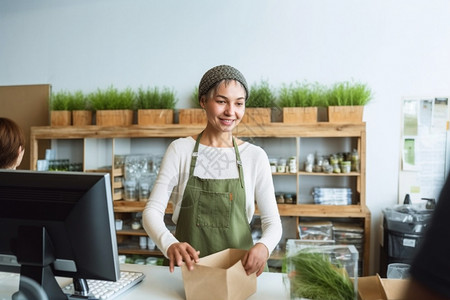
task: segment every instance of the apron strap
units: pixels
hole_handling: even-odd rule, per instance
[[[239,174],[240,184],[241,182],[241,187],[244,188],[243,170],[242,166],[242,162],[240,158],[240,155],[237,144],[234,137],[232,137],[234,149],[235,149],[236,161]],[[193,176],[195,167],[196,165],[198,154],[198,150],[200,142],[200,141],[203,131],[198,135],[198,136],[196,140],[196,144],[195,144],[191,159],[190,170],[189,177]]]
[[[240,155],[237,144],[234,137],[232,137],[236,156],[236,161],[239,173],[240,183],[241,183],[241,187],[244,188],[243,171],[242,162],[240,156]]]
[[[193,176],[196,163],[198,155],[198,150],[200,141],[203,131],[198,135],[196,142],[192,155],[191,160],[189,177]]]

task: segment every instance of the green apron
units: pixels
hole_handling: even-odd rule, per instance
[[[196,141],[191,160],[189,178],[183,196],[182,203],[177,223],[175,236],[181,242],[187,242],[200,252],[200,257],[206,256],[228,248],[235,248],[249,250],[253,245],[250,226],[247,219],[245,193],[242,165],[237,145],[233,137],[233,142],[239,174],[239,178],[225,179],[204,179],[194,176],[194,169],[196,164],[200,139],[202,134],[200,133]]]

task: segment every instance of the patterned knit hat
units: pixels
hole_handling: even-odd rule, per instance
[[[225,79],[237,80],[239,82],[244,86],[246,92],[246,96],[245,100],[247,100],[249,96],[249,92],[246,80],[245,79],[241,72],[233,67],[226,65],[220,65],[215,67],[214,67],[207,71],[203,76],[201,80],[199,85],[198,94],[199,100],[204,95],[219,82]]]

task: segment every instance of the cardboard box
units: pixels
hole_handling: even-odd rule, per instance
[[[185,265],[181,266],[186,298],[188,300],[208,300],[212,299],[219,300],[242,300],[247,298],[256,292],[256,274],[247,275],[241,262],[241,258],[248,252],[246,250],[232,249],[226,249],[214,254],[201,258],[192,271],[189,271]]]
[[[374,276],[358,277],[358,299],[363,300],[408,300],[403,296],[408,286],[410,280],[402,279],[387,279],[381,278],[378,274]]]

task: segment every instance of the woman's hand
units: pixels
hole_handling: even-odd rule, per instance
[[[177,266],[181,266],[184,262],[189,270],[192,270],[195,262],[196,264],[199,260],[199,253],[201,252],[195,250],[191,245],[185,242],[179,242],[171,245],[168,249],[167,253],[169,260],[169,269],[172,274],[173,270],[174,272],[175,262]]]
[[[256,243],[246,254],[242,259],[242,263],[248,276],[249,275],[256,272],[256,275],[259,276],[264,270],[267,261],[269,257],[269,252],[267,248],[264,244],[260,243]]]

